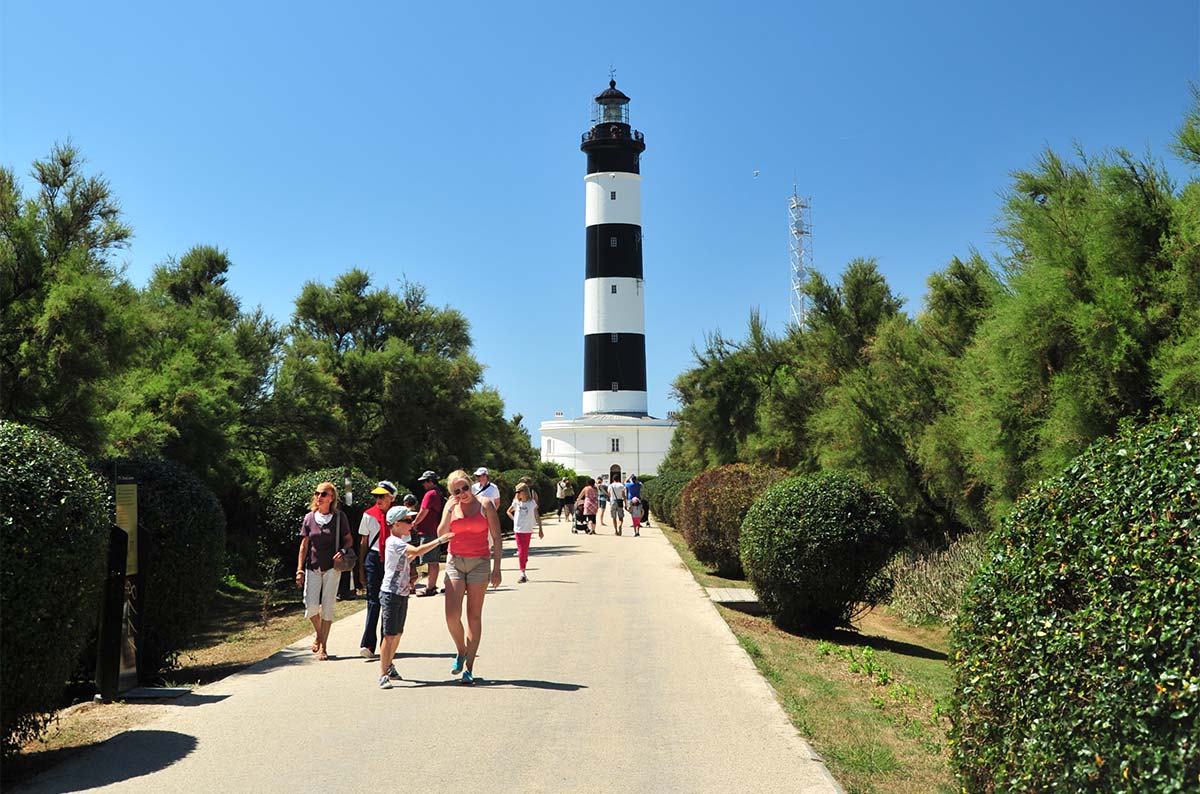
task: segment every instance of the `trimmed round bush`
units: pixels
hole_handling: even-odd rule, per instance
[[[1092,444],[1058,478],[1041,483],[1023,497],[990,538],[988,560],[969,588],[954,632],[955,658],[952,761],[965,789],[974,792],[1046,791],[1147,792],[1196,791],[1200,783],[1200,410],[1181,417],[1164,419]]]
[[[695,473],[690,472],[682,472],[668,471],[658,475],[649,482],[644,483],[642,491],[644,499],[648,502],[654,518],[673,526],[676,525],[675,516],[679,497],[683,489],[691,480]]]
[[[888,591],[882,570],[904,542],[897,506],[881,491],[842,473],[829,472],[782,480],[766,490],[752,505],[743,522],[740,541],[743,567],[761,602],[779,626],[788,631],[846,626],[860,610],[878,604]]]
[[[345,506],[344,468],[336,467],[307,471],[285,478],[272,489],[265,508],[264,523],[265,540],[270,554],[280,556],[285,571],[291,572],[299,551],[301,522],[309,510],[314,490],[322,482],[331,482],[337,487],[340,507],[346,511],[352,533],[357,538],[358,527],[364,510],[374,505],[374,497],[369,493],[382,478],[369,478],[361,471],[355,468],[351,472],[353,504]],[[405,494],[402,488],[397,494],[397,505]]]
[[[0,522],[0,612],[3,616],[3,633],[0,642],[0,742],[5,753],[40,735],[61,697],[81,649],[96,628],[113,511],[112,502],[104,481],[89,469],[82,454],[50,436],[23,425],[0,421],[0,499],[5,507]]]
[[[708,470],[696,476],[681,491],[677,513],[678,527],[695,557],[723,576],[738,578],[742,576],[740,549],[741,524],[754,500],[769,487],[787,476],[786,470],[772,467],[757,467],[739,463]]]
[[[114,463],[119,472],[137,479],[139,543],[143,545],[143,628],[141,644],[143,674],[174,667],[179,653],[193,639],[215,597],[225,570],[225,517],[218,498],[201,480],[184,467],[165,459],[133,458],[110,461],[105,467],[107,473],[112,474]]]

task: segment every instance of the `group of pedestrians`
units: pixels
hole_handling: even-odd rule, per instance
[[[558,483],[559,515],[567,508],[587,525],[586,534],[595,534],[597,525],[604,526],[606,512],[611,520],[615,535],[622,536],[628,504],[628,511],[635,537],[639,537],[646,511],[641,492],[641,485],[636,475],[631,474],[624,483],[619,478],[610,481],[608,476],[602,474],[598,483],[595,478],[588,478],[585,485],[575,498],[573,487],[566,476]]]
[[[463,469],[452,472],[446,480],[450,495],[444,506],[437,488],[437,475],[427,470],[418,479],[425,491],[420,503],[411,494],[395,505],[397,488],[391,481],[380,481],[371,492],[375,502],[360,519],[358,569],[367,591],[366,623],[360,644],[360,655],[369,660],[378,654],[380,669],[379,687],[386,689],[401,678],[393,662],[405,625],[409,597],[436,596],[442,544],[449,544],[444,583],[446,624],[457,653],[450,673],[461,676],[462,684],[475,684],[474,665],[482,632],[482,607],[488,587],[497,588],[501,582],[500,493],[485,467],[475,470],[475,484]],[[337,487],[325,481],[316,487],[308,512],[302,520],[296,582],[304,591],[305,615],[312,621],[316,635],[312,650],[321,660],[328,659],[327,642],[333,619],[339,567],[355,549],[347,517],[339,508]],[[534,525],[543,538],[537,492],[525,481],[518,483],[514,500],[506,512],[514,520],[521,584],[527,581],[526,568]],[[423,562],[428,566],[428,581],[420,593],[416,567]]]

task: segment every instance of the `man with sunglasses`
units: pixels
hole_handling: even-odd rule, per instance
[[[385,480],[378,483],[371,493],[375,498],[375,505],[364,511],[360,524],[359,579],[365,583],[367,600],[366,621],[360,645],[360,656],[369,659],[375,656],[377,645],[377,629],[380,613],[380,589],[384,573],[383,554],[387,535],[386,528],[386,513],[392,506],[397,490],[395,484]]]
[[[471,486],[471,491],[477,498],[489,500],[498,511],[501,499],[498,487],[490,481],[489,470],[485,467],[480,467],[474,473],[477,482]]]

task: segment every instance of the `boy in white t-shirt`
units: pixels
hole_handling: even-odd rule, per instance
[[[380,589],[380,605],[382,616],[382,640],[380,650],[381,673],[379,688],[388,689],[392,687],[392,681],[402,679],[391,663],[400,641],[406,619],[411,583],[409,570],[412,559],[433,549],[441,543],[448,542],[454,533],[448,533],[419,546],[410,544],[412,524],[417,512],[405,506],[394,506],[385,514],[390,534],[385,543],[384,574]]]

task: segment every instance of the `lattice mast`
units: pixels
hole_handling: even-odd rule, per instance
[[[807,297],[804,292],[809,270],[812,266],[812,247],[811,202],[809,198],[799,196],[794,183],[793,192],[788,201],[790,264],[790,321],[793,326],[801,327],[807,311]]]

